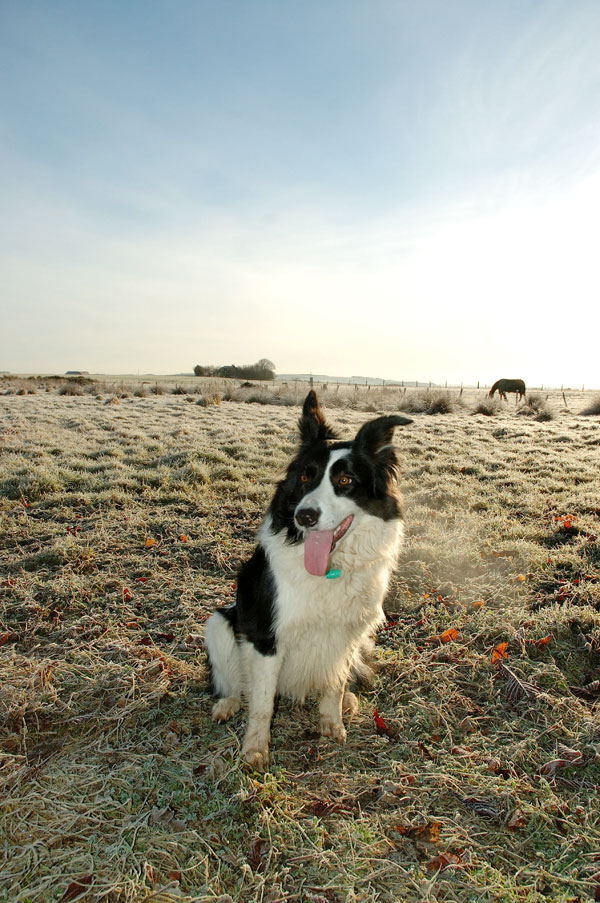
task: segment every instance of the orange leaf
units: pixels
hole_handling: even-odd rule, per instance
[[[532,641],[532,644],[536,646],[541,647],[548,645],[553,639],[553,635],[549,635],[538,640]]]
[[[146,547],[151,547],[155,545],[157,545],[157,540],[151,537],[147,538],[145,543]]]
[[[455,628],[449,628],[441,634],[440,638],[443,643],[447,643],[456,639],[457,639],[460,634],[459,630]]]
[[[497,664],[505,658],[509,657],[507,651],[508,646],[508,642],[502,642],[494,649],[491,658],[492,664]]]
[[[185,542],[184,543],[188,542],[188,536],[185,534],[181,534],[179,538],[181,542]]]
[[[459,630],[456,628],[449,628],[441,634],[430,637],[425,641],[429,644],[436,645],[445,644],[457,639],[460,634]]]
[[[399,834],[412,840],[428,843],[437,843],[440,837],[441,831],[441,822],[434,821],[418,826],[409,826],[395,825],[394,828]]]

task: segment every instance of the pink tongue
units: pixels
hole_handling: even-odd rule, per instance
[[[304,548],[304,561],[306,570],[312,575],[323,576],[327,573],[329,557],[332,548],[334,531],[332,530],[324,531],[310,531],[306,536]]]

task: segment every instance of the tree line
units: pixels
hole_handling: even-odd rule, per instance
[[[275,377],[275,366],[273,362],[267,359],[260,359],[257,363],[253,364],[239,366],[234,364],[217,367],[210,365],[201,365],[197,364],[194,368],[194,375],[201,377],[213,377],[230,378],[250,380],[273,380]]]

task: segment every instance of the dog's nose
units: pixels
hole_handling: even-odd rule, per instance
[[[298,524],[303,527],[313,527],[318,521],[320,514],[318,510],[311,508],[305,508],[300,510],[296,513],[295,518]]]

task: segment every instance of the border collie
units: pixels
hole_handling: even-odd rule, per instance
[[[320,734],[343,742],[347,738],[341,714],[358,710],[357,697],[347,689],[349,679],[370,673],[363,657],[373,646],[372,634],[383,619],[382,603],[403,535],[401,499],[397,484],[397,457],[392,443],[394,427],[412,422],[403,416],[383,416],[363,425],[353,441],[340,442],[326,421],[314,390],[305,399],[300,423],[300,449],[277,488],[258,536],[258,544],[251,558],[239,570],[236,603],[214,613],[207,622],[205,638],[215,694],[219,697],[212,710],[213,721],[228,721],[240,708],[243,697],[248,704],[248,724],[241,754],[256,769],[267,768],[271,723],[276,695],[284,694],[301,701],[310,693],[320,693]]]

